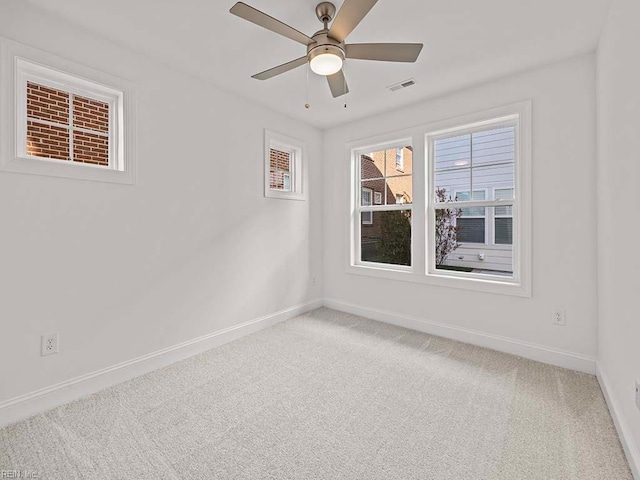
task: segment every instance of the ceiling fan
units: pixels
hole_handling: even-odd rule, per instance
[[[322,2],[316,6],[316,15],[325,27],[310,37],[266,14],[242,2],[238,2],[230,9],[230,13],[305,45],[307,49],[307,55],[251,76],[259,80],[265,80],[286,72],[308,63],[313,72],[327,77],[329,87],[334,98],[345,94],[349,91],[342,68],[345,59],[354,59],[397,62],[416,62],[424,44],[414,43],[379,43],[345,44],[346,38],[368,13],[378,0],[345,0],[336,16],[336,6],[329,2]],[[329,29],[329,22],[333,21]]]

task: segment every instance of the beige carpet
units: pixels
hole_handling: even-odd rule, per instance
[[[320,309],[197,356],[0,430],[0,468],[37,472],[45,479],[429,479],[626,480],[632,478],[595,377],[325,309]]]

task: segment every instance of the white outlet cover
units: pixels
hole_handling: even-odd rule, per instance
[[[635,402],[638,409],[640,410],[640,381],[638,380],[636,380],[635,385]]]
[[[44,335],[41,336],[41,356],[45,356],[59,353],[59,334],[57,331],[56,333]]]

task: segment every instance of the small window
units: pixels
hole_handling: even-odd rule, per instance
[[[396,148],[396,170],[403,171],[404,171],[404,148],[398,147],[400,148]]]
[[[301,200],[304,199],[303,177],[302,173],[303,163],[304,145],[297,140],[266,130],[265,131],[265,197]]]
[[[42,159],[66,161],[74,163],[109,168],[113,168],[117,162],[113,147],[118,137],[112,133],[113,114],[117,97],[109,99],[88,92],[83,95],[76,94],[69,88],[50,86],[58,82],[50,82],[43,78],[31,80],[29,75],[25,75],[26,93],[23,98],[26,110],[26,134],[21,139],[20,150],[26,157]]]
[[[0,160],[0,168],[5,171],[120,183],[134,183],[133,137],[134,133],[133,104],[133,86],[127,82],[13,42],[3,41],[3,56],[8,56],[7,68],[3,73],[2,81],[5,94],[14,97],[14,109],[8,108],[6,114],[12,115],[15,128],[13,156]]]
[[[375,204],[378,205],[382,204],[382,193],[380,192],[375,192]]]

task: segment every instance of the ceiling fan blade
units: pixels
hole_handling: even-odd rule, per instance
[[[409,62],[411,63],[416,61],[423,47],[423,44],[415,43],[368,43],[366,44],[349,44],[345,46],[345,50],[346,58],[355,59],[395,62]]]
[[[333,38],[341,42],[351,33],[377,2],[379,0],[345,0],[334,20],[332,24],[328,35]]]
[[[332,94],[334,98],[341,96],[348,93],[349,91],[344,74],[342,70],[341,70],[336,73],[332,75],[327,76],[328,83]]]
[[[303,44],[308,45],[315,42],[314,40],[290,26],[242,2],[237,2],[230,10],[231,13],[253,23],[281,35]]]
[[[305,56],[278,66],[272,68],[257,74],[253,75],[252,78],[260,80],[265,80],[281,74],[296,68],[303,65],[307,62],[307,57]]]

